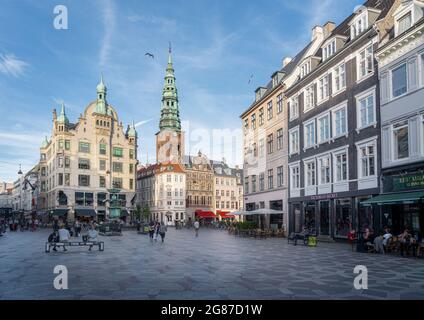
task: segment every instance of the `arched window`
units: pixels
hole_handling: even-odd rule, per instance
[[[96,124],[98,127],[99,123],[99,120],[96,120]]]

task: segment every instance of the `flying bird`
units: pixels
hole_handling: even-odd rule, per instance
[[[154,55],[150,53],[146,53],[145,56],[147,56],[153,59],[154,59]]]
[[[253,75],[251,75],[249,79],[248,84],[250,84],[251,83],[253,79]]]

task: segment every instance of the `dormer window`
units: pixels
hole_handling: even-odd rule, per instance
[[[306,61],[302,66],[301,64],[301,78],[303,78],[310,73],[311,69],[311,61],[310,60]]]
[[[407,30],[412,26],[412,17],[411,12],[409,12],[398,20],[397,23],[397,35],[401,34]]]
[[[327,45],[323,47],[323,61],[327,60],[329,58],[335,54],[336,52],[336,39],[333,39],[332,41],[327,44]]]
[[[356,38],[360,35],[366,30],[368,29],[368,14],[366,10],[362,9],[359,9],[356,17],[353,21],[351,25],[351,38],[352,40]]]

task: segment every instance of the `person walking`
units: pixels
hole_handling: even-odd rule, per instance
[[[198,220],[197,219],[194,223],[195,235],[195,237],[198,237],[199,227],[200,229],[200,224]]]
[[[155,223],[154,232],[154,239],[157,243],[157,240],[159,236],[160,223],[158,221]]]
[[[159,229],[159,233],[161,237],[162,243],[164,242],[165,237],[167,230],[167,226],[163,223],[165,222],[161,222]]]
[[[149,227],[149,233],[150,241],[153,242],[153,240],[155,229],[155,225],[153,221],[151,221]]]

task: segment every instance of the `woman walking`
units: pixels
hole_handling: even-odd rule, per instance
[[[159,229],[159,233],[161,237],[162,243],[164,242],[165,237],[167,230],[167,226],[163,223],[165,222],[161,222]]]

